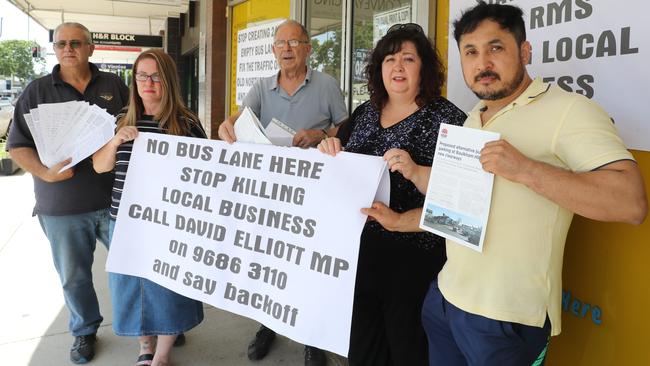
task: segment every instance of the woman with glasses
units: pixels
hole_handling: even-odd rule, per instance
[[[391,188],[390,207],[378,202],[361,211],[370,216],[362,232],[356,281],[349,354],[350,365],[406,365],[427,365],[427,342],[420,318],[421,306],[429,285],[445,262],[445,247],[443,238],[421,231],[418,227],[424,199],[428,170],[432,163],[440,123],[462,125],[466,116],[462,111],[440,95],[444,80],[444,71],[435,50],[419,25],[411,23],[392,26],[372,51],[365,70],[371,99],[354,110],[349,124],[341,128],[337,138],[327,138],[317,146],[322,152],[334,155],[341,150],[384,157],[390,169]]]
[[[105,146],[93,155],[94,169],[98,172],[116,171],[112,195],[112,204],[110,210],[109,241],[112,237],[122,191],[134,140],[140,132],[146,132],[205,138],[206,135],[197,117],[182,102],[176,66],[170,56],[159,50],[153,49],[142,52],[134,62],[129,102],[125,112],[118,117],[116,134]],[[110,272],[109,277],[113,308],[113,327],[116,334],[123,336],[138,336],[140,348],[136,366],[149,365],[163,366],[169,364],[171,349],[177,336],[199,324],[203,319],[202,303],[178,294],[144,278]]]

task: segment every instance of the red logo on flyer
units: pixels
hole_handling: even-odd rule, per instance
[[[446,136],[447,138],[448,130],[445,128],[443,128],[441,131],[441,137],[445,138]]]

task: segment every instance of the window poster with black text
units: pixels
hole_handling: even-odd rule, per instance
[[[279,67],[272,48],[276,29],[278,25],[282,23],[285,19],[280,19],[272,21],[254,25],[241,30],[237,33],[237,60],[236,83],[236,104],[241,106],[244,99],[247,93],[260,78],[267,77],[277,73]]]
[[[504,1],[491,0],[487,3],[509,4],[518,6],[523,9],[527,36],[532,46],[532,59],[527,69],[532,78],[538,77],[546,82],[556,84],[567,91],[579,93],[596,101],[609,113],[628,148],[650,151],[650,123],[646,122],[647,87],[650,83],[650,73],[646,67],[650,62],[650,24],[647,20],[648,2],[641,0],[613,1],[597,0],[558,0],[554,1],[522,0]],[[462,109],[468,112],[478,100],[467,87],[463,78],[457,44],[453,36],[453,22],[461,16],[461,12],[477,4],[474,0],[450,1],[449,31],[448,98]]]

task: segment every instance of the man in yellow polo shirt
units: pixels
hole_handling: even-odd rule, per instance
[[[423,324],[429,337],[430,365],[534,365],[543,363],[549,336],[560,334],[561,306],[561,277],[565,240],[573,213],[597,220],[641,224],[647,213],[647,204],[642,177],[636,164],[619,137],[608,115],[595,103],[581,95],[569,93],[529,76],[525,68],[531,56],[531,45],[527,42],[521,9],[508,5],[487,4],[482,2],[464,13],[454,24],[454,35],[459,47],[464,78],[468,86],[481,100],[464,123],[468,127],[499,132],[503,139],[485,144],[480,160],[485,170],[495,174],[491,209],[482,254],[447,240],[447,261],[436,282],[432,283],[423,308]]]

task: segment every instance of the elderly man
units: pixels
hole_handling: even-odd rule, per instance
[[[481,100],[464,123],[466,127],[499,132],[503,139],[485,144],[480,157],[483,169],[495,175],[489,223],[487,227],[483,252],[479,253],[448,240],[446,264],[430,287],[422,312],[423,323],[429,339],[430,365],[542,365],[550,335],[560,334],[561,308],[561,276],[565,241],[573,213],[597,220],[640,224],[648,212],[643,180],[636,163],[621,141],[608,115],[593,101],[530,77],[526,70],[531,54],[531,45],[527,42],[521,8],[480,2],[454,23],[454,35],[459,47],[464,78],[468,86]]]
[[[294,20],[287,20],[277,27],[272,48],[281,70],[277,74],[267,78],[260,79],[248,93],[243,101],[243,106],[249,106],[265,127],[273,117],[280,120],[297,131],[291,144],[304,148],[316,145],[326,137],[335,135],[339,126],[348,117],[342,94],[336,82],[331,76],[311,69],[307,65],[307,59],[311,51],[310,37],[304,26]],[[248,359],[259,360],[266,356],[275,337],[275,333],[262,325],[248,348]],[[217,134],[221,139],[231,143],[237,139],[234,133],[234,123],[241,113],[240,111],[227,118],[220,126]],[[323,351],[313,347],[305,346],[305,365],[325,365],[326,360]]]
[[[26,87],[15,108],[14,123],[10,130],[7,147],[14,161],[33,176],[36,201],[34,212],[38,217],[42,228],[50,243],[55,267],[61,280],[66,305],[70,313],[69,328],[75,339],[70,352],[70,360],[77,364],[86,363],[94,357],[97,330],[103,319],[100,313],[97,297],[93,286],[91,269],[97,238],[107,247],[108,212],[113,177],[111,173],[95,174],[90,159],[83,160],[73,168],[58,172],[70,159],[63,161],[50,168],[41,164],[33,138],[27,126],[23,115],[43,103],[54,103],[81,100],[97,105],[114,115],[128,103],[128,89],[116,75],[99,71],[97,67],[88,61],[94,50],[90,33],[86,27],[77,23],[63,23],[56,28],[54,34],[54,50],[59,63],[53,69],[51,74],[33,81]]]
[[[326,137],[335,135],[339,125],[348,117],[342,94],[336,81],[331,76],[309,68],[306,63],[311,50],[310,39],[306,28],[296,21],[288,20],[278,25],[272,49],[281,70],[275,75],[259,80],[244,98],[242,107],[248,106],[259,118],[265,128],[274,117],[297,131],[293,140],[293,146],[306,147],[315,146]],[[220,138],[229,142],[235,142],[234,123],[241,113],[241,110],[226,119],[220,126],[218,132]]]

